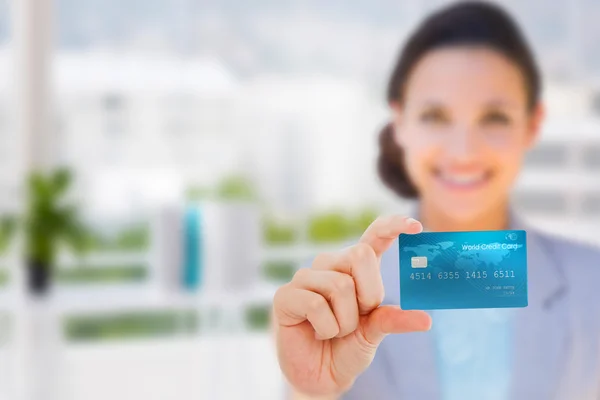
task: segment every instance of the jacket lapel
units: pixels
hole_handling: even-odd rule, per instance
[[[392,398],[403,399],[437,400],[441,398],[435,359],[435,344],[432,332],[412,333],[397,335],[391,335],[385,338],[378,353],[385,357],[385,363],[389,369],[388,379],[396,389]],[[386,290],[386,301],[390,304],[396,305],[400,304],[399,283],[399,261],[398,242],[396,241],[384,255],[382,261],[382,274],[384,282],[388,283]]]
[[[543,237],[531,228],[527,233],[528,261],[528,292],[529,303],[528,307],[517,310],[514,328],[514,342],[512,395],[508,398],[517,400],[537,398],[544,399],[552,399],[559,390],[558,384],[565,361],[568,339],[568,320],[566,293],[567,289],[564,277],[558,261],[553,255],[553,250]],[[526,229],[521,221],[514,219],[513,229]]]
[[[412,333],[389,336],[384,343],[387,347],[383,353],[390,356],[389,363],[392,369],[392,374],[396,390],[391,398],[402,399],[437,400],[442,399],[435,359],[435,344],[432,332],[426,333]]]

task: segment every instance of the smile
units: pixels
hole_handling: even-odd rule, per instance
[[[450,189],[461,190],[470,190],[479,188],[486,184],[491,178],[493,174],[491,171],[485,171],[474,173],[469,173],[467,174],[463,173],[459,174],[455,173],[449,173],[435,169],[434,174],[436,180],[444,186]]]

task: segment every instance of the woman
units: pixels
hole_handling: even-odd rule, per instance
[[[510,17],[498,7],[482,3],[461,3],[439,11],[424,21],[407,43],[392,74],[387,95],[394,121],[381,132],[379,169],[382,180],[401,197],[418,199],[413,218],[397,216],[378,218],[354,245],[335,254],[319,254],[309,268],[301,269],[288,284],[279,289],[273,301],[279,363],[297,398],[335,399],[511,399],[600,399],[600,305],[597,282],[600,282],[600,254],[597,250],[550,236],[525,226],[510,209],[509,194],[525,155],[536,140],[543,117],[539,73],[528,46]],[[446,310],[429,313],[399,310],[398,250],[395,241],[400,233],[419,233],[423,228],[432,231],[456,231],[528,229],[529,307],[517,309]]]

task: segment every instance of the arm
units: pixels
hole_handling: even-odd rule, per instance
[[[337,252],[318,254],[310,267],[298,270],[291,281],[280,287],[274,295],[272,318],[278,359],[282,373],[293,388],[304,393],[358,399],[374,398],[383,399],[390,396],[392,383],[387,381],[387,370],[379,377],[377,363],[370,369],[378,347],[386,336],[393,334],[426,331],[431,327],[431,317],[423,311],[401,310],[399,306],[383,305],[384,287],[380,267],[381,256],[394,242],[400,233],[419,233],[423,227],[418,221],[402,216],[379,217],[370,225],[356,244]],[[362,384],[355,385],[360,375]],[[384,386],[378,387],[377,383],[384,381]],[[323,397],[314,400],[331,400]],[[362,374],[368,369],[370,373]]]
[[[286,400],[339,400],[338,396],[315,397],[303,394],[298,392],[293,388],[286,382],[286,388],[284,398]],[[275,322],[273,317],[271,317],[271,330],[273,337],[275,343],[278,326]]]

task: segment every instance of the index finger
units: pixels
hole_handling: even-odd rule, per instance
[[[397,215],[392,216],[382,217],[377,218],[364,232],[359,242],[367,244],[373,248],[378,258],[389,248],[397,237],[402,233],[408,233],[413,234],[420,233],[423,229],[422,224],[413,218]]]

